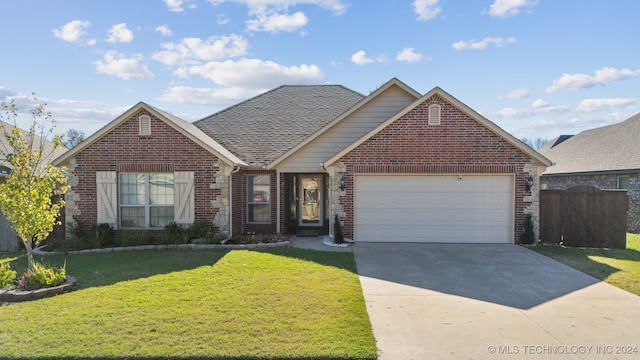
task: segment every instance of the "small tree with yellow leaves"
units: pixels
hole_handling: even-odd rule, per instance
[[[51,162],[57,149],[61,147],[61,138],[52,134],[56,123],[51,113],[46,111],[46,104],[36,104],[30,111],[30,126],[29,131],[20,130],[17,125],[18,109],[14,100],[8,104],[2,103],[0,133],[6,140],[6,146],[0,146],[0,151],[6,168],[5,181],[0,184],[0,209],[12,224],[17,234],[25,245],[28,262],[28,271],[33,270],[33,251],[53,230],[54,226],[59,224],[57,218],[65,203],[61,195],[59,201],[54,202],[51,196],[64,194],[68,190],[66,169],[52,166]]]

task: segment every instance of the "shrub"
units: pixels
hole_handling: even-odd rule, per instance
[[[10,264],[8,263],[0,263],[0,288],[10,287],[13,283],[15,280],[17,273],[11,269]]]
[[[115,244],[120,247],[135,246],[146,245],[150,244],[151,238],[150,233],[146,230],[128,230],[124,229],[119,231],[119,235],[115,239]]]
[[[176,243],[185,244],[189,242],[189,234],[187,230],[181,225],[174,222],[167,223],[164,228],[165,232],[164,242],[169,243]]]
[[[338,214],[335,214],[334,223],[334,241],[336,244],[340,244],[344,243],[344,238],[342,230],[342,228]]]
[[[523,232],[521,238],[521,242],[524,244],[533,244],[535,241],[535,236],[534,227],[531,214],[526,214],[525,219],[523,226]]]
[[[35,262],[34,261],[32,270],[29,270],[25,273],[26,285],[31,288],[38,288],[50,286],[55,286],[65,281],[66,277],[66,263],[62,267],[57,269]]]
[[[206,221],[201,221],[193,224],[187,229],[187,234],[188,240],[197,239],[202,239],[206,242],[214,236],[215,232],[213,225]]]
[[[113,243],[115,232],[110,224],[93,224],[86,235],[86,241],[90,246],[92,248],[101,248],[108,244]]]

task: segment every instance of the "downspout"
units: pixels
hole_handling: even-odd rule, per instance
[[[281,217],[280,213],[281,209],[281,193],[280,186],[281,188],[280,181],[281,183],[280,173],[277,169],[276,171],[276,187],[277,185],[276,192],[277,201],[276,204],[276,212],[277,210],[276,218],[277,222],[276,227],[276,234],[280,235],[281,229],[280,220],[281,222]]]
[[[324,163],[320,163],[320,167],[323,172],[329,175],[329,179],[328,194],[325,195],[330,197],[329,198],[329,214],[328,218],[329,226],[329,239],[333,239],[333,226],[334,228],[333,219],[333,188],[332,177],[328,170],[325,168]]]
[[[240,167],[238,164],[234,164],[234,168],[231,172],[229,176],[229,230],[229,234],[227,238],[221,241],[221,244],[225,244],[227,242],[232,238],[233,234],[233,195],[232,197],[233,191],[233,184],[232,179],[234,174],[240,171]]]

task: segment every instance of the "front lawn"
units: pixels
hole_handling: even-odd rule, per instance
[[[623,250],[611,249],[597,249],[573,248],[558,246],[545,246],[532,248],[537,252],[550,257],[558,261],[629,292],[640,295],[640,234],[627,234],[627,249]]]
[[[41,260],[57,266],[67,262],[67,273],[78,278],[80,285],[78,290],[60,296],[23,303],[0,303],[0,351],[4,358],[112,358],[289,359],[376,359],[376,348],[352,254],[284,248],[265,251],[151,251],[85,254],[50,257]],[[0,256],[0,261],[10,261],[14,270],[21,272],[26,262],[23,256],[15,258]]]

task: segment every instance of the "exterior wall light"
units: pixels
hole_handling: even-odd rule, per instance
[[[526,192],[527,191],[531,191],[532,187],[533,187],[534,181],[532,176],[529,176],[525,185]]]
[[[345,190],[346,185],[346,181],[344,176],[342,176],[340,180],[340,190],[343,191]]]

